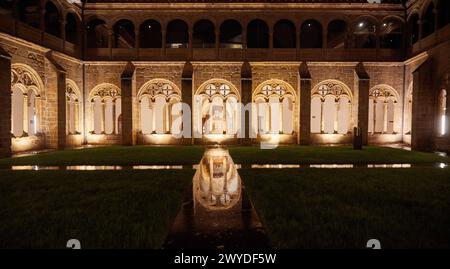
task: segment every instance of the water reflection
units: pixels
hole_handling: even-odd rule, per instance
[[[175,220],[171,230],[164,245],[165,248],[181,249],[188,248],[236,249],[251,248],[269,248],[269,242],[255,211],[246,193],[237,170],[239,166],[235,165],[227,149],[220,147],[207,148],[200,163],[196,166],[197,170],[193,178],[192,189],[186,193],[182,203],[182,207]]]
[[[210,210],[227,209],[236,205],[240,199],[241,193],[241,181],[236,168],[227,150],[223,148],[211,148],[206,150],[195,175],[193,181],[193,191],[195,195],[194,205],[196,208],[200,205]]]

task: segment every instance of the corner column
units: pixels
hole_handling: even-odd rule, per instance
[[[413,97],[412,108],[411,143],[412,150],[425,151],[430,151],[434,148],[432,144],[434,131],[435,97],[433,86],[432,76],[434,69],[432,60],[428,59],[413,72]]]
[[[11,111],[11,57],[1,46],[0,49],[0,158],[5,157],[11,157],[11,120],[12,118]]]

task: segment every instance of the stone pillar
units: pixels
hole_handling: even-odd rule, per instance
[[[106,127],[105,129],[106,123],[105,125],[106,119],[106,102],[103,98],[103,100],[101,100],[101,119],[100,128],[101,134],[105,134],[106,132]]]
[[[66,128],[67,126],[66,121],[67,121],[66,114],[66,70],[54,59],[52,55],[52,51],[45,54],[51,68],[54,72],[55,76],[51,76],[53,79],[48,80],[46,86],[50,87],[49,92],[55,91],[54,92],[56,96],[54,105],[51,99],[47,93],[47,98],[49,101],[51,106],[55,105],[54,109],[56,109],[56,117],[55,121],[56,127],[56,137],[52,138],[52,134],[51,133],[49,139],[46,140],[50,142],[47,146],[51,148],[64,149],[66,146],[66,137],[67,133]],[[53,125],[53,117],[48,117],[46,124]]]
[[[431,151],[433,146],[432,144],[434,131],[435,97],[433,86],[432,76],[434,68],[432,60],[428,59],[419,67],[413,72],[413,91],[412,114],[411,139],[411,145],[413,150],[426,151]]]
[[[5,157],[11,157],[11,121],[12,117],[11,104],[11,57],[0,45],[0,158]]]
[[[23,136],[27,136],[29,132],[29,105],[28,92],[23,94],[23,134],[24,132]]]
[[[122,121],[122,144],[125,145],[131,146],[136,144],[136,134],[133,129],[133,95],[132,82],[135,70],[134,66],[130,61],[125,68],[121,76],[121,103],[122,115],[121,113]]]
[[[219,59],[220,42],[220,28],[216,26],[215,29],[215,49],[216,57],[214,58]]]
[[[311,125],[311,83],[311,76],[306,62],[303,62],[300,66],[299,70],[300,84],[300,88],[298,94],[299,98],[298,104],[300,105],[299,110],[299,132],[297,138],[297,143],[303,145],[308,145],[312,142],[310,141]]]
[[[369,98],[370,82],[370,78],[365,69],[363,63],[360,63],[356,65],[355,70],[355,84],[357,88],[357,94],[358,98],[357,103],[358,112],[357,121],[357,126],[358,126],[362,136],[362,145],[368,145],[368,121],[369,113],[368,115],[369,107]]]
[[[112,102],[112,113],[113,125],[112,134],[117,134],[116,130],[117,130],[116,126],[117,124],[116,117],[117,119],[116,114],[116,103],[117,99],[113,99]]]
[[[161,32],[162,38],[162,53],[164,57],[162,58],[165,58],[166,54],[166,31],[164,28]]]
[[[242,108],[252,103],[252,72],[250,64],[247,61],[243,63],[241,70],[241,92],[242,100],[241,98]],[[240,128],[245,128],[245,132],[239,132],[243,137],[239,140],[241,140],[241,144],[246,145],[251,145],[252,141],[250,135],[250,131],[253,126],[251,121],[252,115],[251,116],[252,110],[248,111],[248,112],[241,111]],[[244,112],[244,115],[241,114]]]
[[[191,62],[186,62],[183,69],[181,81],[182,101],[186,105],[190,106],[191,110],[191,124],[190,128],[191,128],[190,138],[186,137],[183,137],[183,144],[194,144],[194,115],[193,92],[192,86],[193,68]],[[185,131],[187,129],[184,125],[189,123],[184,122],[185,117],[183,115],[183,133],[187,135]],[[182,112],[185,113],[185,111]]]

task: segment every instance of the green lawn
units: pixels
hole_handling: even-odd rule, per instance
[[[235,163],[274,164],[272,163],[287,164],[345,164],[370,163],[375,164],[380,163],[384,164],[399,163],[423,163],[446,162],[450,162],[450,159],[446,157],[441,157],[435,154],[383,147],[369,146],[360,151],[353,150],[351,146],[281,146],[273,150],[263,150],[257,147],[230,147],[230,153]]]
[[[42,153],[36,155],[12,158],[0,159],[0,166],[11,165],[25,165],[29,164],[42,165],[122,165],[145,164],[158,164],[177,165],[199,163],[204,151],[204,147],[200,146],[135,146],[131,147],[121,146],[109,146],[107,147],[96,147],[80,149],[70,149],[66,150]]]
[[[183,193],[188,187],[193,177],[194,170],[179,170],[175,171],[11,171],[0,171],[0,248],[65,248],[67,240],[74,238],[80,240],[82,248],[157,248],[161,247],[179,209]]]
[[[400,169],[338,169],[252,170],[243,169],[239,171],[251,199],[275,248],[365,248],[366,241],[373,238],[380,240],[383,248],[449,248],[450,241],[450,169],[424,168]]]
[[[272,150],[262,150],[257,146],[249,147],[232,146],[228,148],[236,164],[274,164],[283,163],[287,164],[334,163],[342,164],[353,163],[421,163],[450,162],[449,158],[441,157],[431,153],[414,152],[398,149],[379,147],[366,147],[361,151],[355,151],[349,146],[328,147],[324,146],[281,146]],[[146,164],[161,164],[186,165],[199,163],[205,147],[201,146],[137,146],[131,147],[117,146],[75,149],[43,153],[32,156],[0,159],[0,166],[19,165],[123,165]]]

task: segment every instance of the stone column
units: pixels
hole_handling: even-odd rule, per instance
[[[163,58],[165,58],[166,54],[166,30],[163,29],[161,32],[162,38],[162,50]]]
[[[388,118],[387,114],[388,110],[388,102],[386,99],[383,103],[383,134],[386,134],[387,133],[388,123]]]
[[[101,134],[105,134],[106,132],[106,123],[105,125],[106,119],[106,103],[105,99],[102,99],[100,105],[101,103],[101,118],[100,127]]]
[[[358,98],[357,103],[358,108],[357,125],[360,129],[362,137],[362,144],[367,146],[368,142],[368,124],[369,98],[370,82],[370,78],[365,69],[364,65],[361,62],[355,66],[355,84],[357,87],[357,94]],[[356,102],[353,100],[353,104]]]
[[[413,72],[413,91],[412,114],[411,139],[411,145],[413,150],[426,151],[430,151],[434,148],[432,144],[435,127],[434,123],[435,105],[435,96],[433,86],[432,75],[434,71],[433,61],[431,59],[427,59],[424,63]]]
[[[11,101],[11,57],[0,45],[0,157],[11,157],[11,118],[12,120]]]
[[[122,121],[122,144],[125,145],[131,146],[136,144],[136,134],[133,129],[133,95],[132,82],[135,70],[134,66],[130,61],[125,68],[121,76],[121,102],[122,115],[121,113]]]
[[[220,46],[220,31],[219,27],[215,27],[215,49],[216,57],[214,58],[218,59],[220,58],[219,54]]]
[[[79,133],[81,129],[79,125],[80,121],[80,115],[79,104],[79,100],[75,100],[74,106],[74,125],[75,123],[74,133],[77,134]]]
[[[306,62],[303,62],[300,66],[299,70],[300,84],[300,88],[298,94],[298,99],[300,100],[296,102],[300,105],[299,110],[299,132],[297,136],[297,143],[303,145],[308,145],[312,142],[310,141],[311,125],[311,76]]]
[[[116,115],[116,103],[117,99],[113,99],[112,102],[112,120],[113,118],[112,134],[117,134],[116,129],[117,131],[116,124],[117,126]]]
[[[29,107],[28,92],[23,94],[23,134],[24,132],[23,136],[27,136],[29,132],[28,128],[29,126]]]

